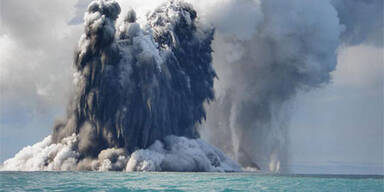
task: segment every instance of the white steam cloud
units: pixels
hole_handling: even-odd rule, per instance
[[[128,156],[123,148],[110,148],[102,150],[96,158],[80,158],[80,153],[76,150],[79,140],[79,136],[73,135],[61,140],[61,143],[54,143],[51,136],[46,137],[44,140],[31,146],[25,147],[12,158],[4,162],[1,168],[2,171],[64,171],[86,170],[91,171],[190,171],[213,171],[217,172],[232,171],[239,171],[240,167],[234,162],[223,154],[220,150],[199,139],[190,139],[183,137],[169,136],[164,138],[163,142],[157,141],[146,149],[138,150]]]
[[[267,1],[254,2],[254,12],[258,12],[262,19],[258,22],[257,27],[249,39],[244,40],[241,36],[234,36],[225,32],[217,31],[214,44],[214,66],[217,71],[219,79],[216,83],[217,102],[208,107],[207,130],[206,130],[209,140],[231,154],[234,158],[245,166],[253,166],[278,172],[280,165],[280,161],[285,161],[286,131],[286,123],[289,119],[283,110],[284,104],[292,98],[301,90],[308,90],[324,85],[330,81],[330,73],[336,68],[336,51],[339,45],[339,37],[342,30],[336,11],[329,1],[286,1],[271,0]]]

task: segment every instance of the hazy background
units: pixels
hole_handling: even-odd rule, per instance
[[[35,143],[51,133],[54,120],[65,115],[65,107],[70,95],[72,79],[72,59],[73,51],[82,30],[81,18],[88,1],[68,0],[64,1],[40,0],[30,1],[8,0],[0,0],[0,162],[11,157],[22,148]],[[373,40],[362,42],[352,38],[348,43],[342,44],[338,51],[338,63],[336,71],[332,73],[333,79],[329,85],[306,93],[302,93],[288,104],[292,115],[288,125],[289,141],[289,169],[294,172],[307,173],[335,173],[384,174],[384,133],[383,129],[384,105],[383,101],[384,95],[383,83],[384,79],[384,50],[381,43]],[[382,22],[383,18],[371,17],[372,20],[378,19]],[[382,31],[379,25],[377,31]]]

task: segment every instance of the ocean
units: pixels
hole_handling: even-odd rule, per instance
[[[384,177],[380,176],[314,175],[275,175],[245,172],[239,173],[187,173],[165,172],[0,172],[0,191],[12,192],[21,191],[74,191],[78,192],[87,191],[109,191],[113,192],[124,191],[194,191],[198,192],[205,191],[263,191],[267,192],[284,191],[307,191],[314,192],[319,191],[342,192],[349,192],[353,191],[360,192],[377,192],[384,191]]]

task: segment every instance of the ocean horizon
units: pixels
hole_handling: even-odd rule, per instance
[[[252,172],[217,173],[201,172],[76,172],[58,172],[52,171],[22,172],[2,171],[0,174],[0,191],[268,191],[347,191],[372,192],[384,190],[384,175],[340,175],[318,174],[275,174]]]

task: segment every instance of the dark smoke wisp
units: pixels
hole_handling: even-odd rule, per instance
[[[343,26],[343,31],[340,37],[343,44],[350,45],[358,45],[365,44],[372,45],[378,47],[383,47],[384,43],[384,1],[380,0],[356,0],[352,1],[348,0],[332,0],[331,2],[337,11],[340,22]]]

